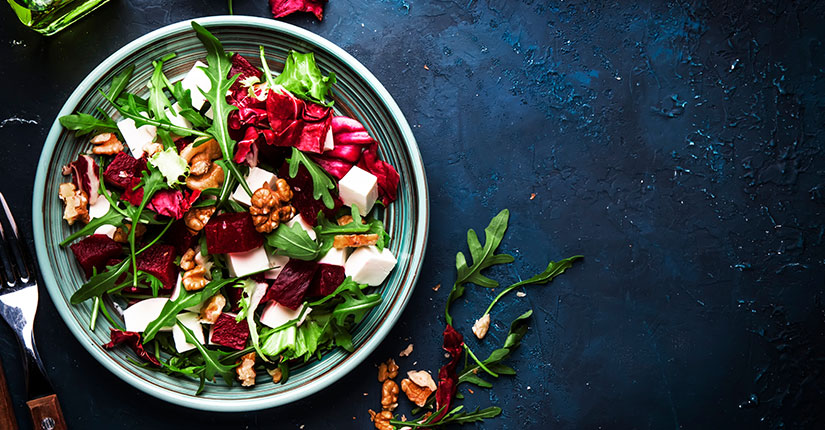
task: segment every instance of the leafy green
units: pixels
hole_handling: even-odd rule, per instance
[[[299,150],[292,146],[292,155],[287,161],[289,165],[289,174],[290,178],[295,178],[301,164],[305,167],[311,176],[313,184],[313,198],[316,200],[321,199],[326,207],[330,209],[334,207],[334,201],[332,196],[329,191],[336,188],[335,183],[327,172]]]
[[[491,384],[480,377],[477,374],[486,367],[488,374],[492,372],[492,376],[496,377],[501,374],[510,375],[516,373],[513,369],[507,366],[502,363],[512,352],[519,347],[522,339],[526,334],[528,327],[528,320],[532,314],[532,310],[529,310],[515,319],[511,324],[510,330],[502,347],[491,352],[486,359],[464,368],[458,375],[458,383],[460,384],[465,382],[488,388],[492,386]]]
[[[202,26],[193,21],[192,25],[198,37],[204,46],[207,52],[206,58],[208,67],[202,69],[211,82],[211,87],[209,91],[202,91],[205,98],[210,102],[213,113],[213,121],[207,131],[218,143],[221,149],[226,168],[229,172],[242,186],[245,191],[251,196],[252,192],[233,160],[236,143],[229,133],[228,116],[231,111],[238,108],[226,102],[226,94],[239,75],[228,78],[231,67],[231,62],[220,41]]]
[[[113,78],[108,94],[109,97],[113,99],[117,99],[126,87],[132,75],[135,68],[135,64],[132,64],[124,69],[124,70]]]
[[[191,104],[191,90],[183,88],[181,80],[172,85],[164,75],[164,79],[167,87],[177,101],[178,105],[177,113],[174,108],[170,112],[181,116],[189,121],[195,127],[204,129],[210,127],[210,121],[198,112]]]
[[[428,428],[444,426],[448,424],[463,424],[482,421],[485,419],[497,417],[503,410],[499,407],[490,407],[483,409],[477,409],[471,412],[463,412],[463,405],[455,408],[446,415],[437,421],[432,421],[439,413],[432,414],[430,418],[425,420],[406,421],[402,421],[394,419],[390,420],[390,424],[401,427],[406,426],[414,428],[419,428],[424,427]]]
[[[80,136],[94,132],[119,132],[115,122],[109,118],[105,119],[100,119],[88,114],[80,113],[61,116],[58,121],[67,129],[76,131],[75,135]]]
[[[176,316],[181,312],[187,308],[199,305],[219,291],[223,287],[233,283],[237,282],[237,278],[227,278],[229,279],[213,280],[200,290],[195,292],[189,292],[181,291],[181,293],[175,300],[171,300],[165,304],[158,317],[148,324],[143,336],[143,342],[144,344],[152,340],[161,328],[171,326],[175,323]]]
[[[155,118],[161,120],[167,120],[165,109],[171,109],[171,103],[164,93],[164,89],[166,85],[166,80],[162,70],[164,60],[152,61],[154,69],[153,73],[147,85],[150,93],[148,103],[149,108],[153,113]]]
[[[276,230],[266,235],[267,243],[271,246],[278,249],[279,254],[285,255],[292,258],[309,261],[315,260],[319,256],[320,248],[318,244],[315,240],[311,239],[306,230],[304,230],[300,224],[296,222],[291,226],[281,223]]]
[[[325,106],[329,107],[333,105],[334,101],[327,101],[326,99],[331,87],[336,81],[336,75],[331,71],[328,76],[324,77],[317,65],[314,57],[314,53],[299,53],[295,51],[290,51],[281,74],[275,78],[274,82],[281,85],[297,97],[306,100]]]
[[[121,226],[123,224],[124,216],[115,209],[110,206],[110,211],[101,217],[92,219],[89,223],[79,230],[65,238],[60,244],[60,246],[65,246],[78,238],[87,236],[93,234],[96,229],[103,225]]]
[[[260,45],[260,57],[262,64],[266,85],[268,89],[274,88],[276,84],[273,79],[272,72],[271,72],[266,59],[264,47]]]
[[[210,137],[211,134],[188,128],[182,127],[172,124],[166,120],[153,119],[141,114],[142,108],[137,105],[135,101],[135,97],[131,94],[126,95],[128,96],[125,104],[110,98],[107,94],[100,90],[101,95],[125,118],[131,119],[135,121],[136,126],[149,125],[155,126],[160,130],[165,130],[176,134],[180,136],[188,136],[192,135],[199,136]]]
[[[334,307],[332,315],[338,325],[342,326],[346,323],[350,322],[356,324],[363,320],[363,319],[371,309],[381,303],[382,297],[380,293],[375,293],[367,295],[363,293],[362,286],[357,283],[349,277],[336,289],[332,296],[344,299]],[[351,316],[352,320],[348,320]]]
[[[189,164],[177,153],[179,152],[173,147],[159,152],[152,156],[149,161],[164,177],[168,186],[171,187],[177,184],[183,184],[180,178],[187,175],[189,170]]]
[[[71,296],[70,301],[73,305],[77,305],[91,298],[100,296],[116,288],[118,279],[129,269],[129,260],[124,260],[113,266],[107,266],[107,270],[93,276],[75,292]]]
[[[500,292],[487,308],[485,314],[489,314],[493,307],[504,295],[517,288],[525,285],[534,284],[547,284],[567,269],[571,267],[574,261],[584,257],[581,255],[577,255],[559,261],[559,262],[550,261],[544,271],[528,279],[517,282],[509,286]]]
[[[221,353],[218,351],[206,349],[196,338],[194,334],[189,328],[182,324],[179,320],[175,319],[175,323],[184,333],[187,342],[194,345],[203,357],[204,365],[195,372],[207,380],[214,381],[215,375],[220,374],[227,384],[231,387],[234,375],[234,365],[226,365],[221,363]],[[200,394],[203,388],[202,383],[196,394]]]
[[[473,263],[469,267],[463,252],[457,252],[456,259],[457,277],[446,303],[445,314],[447,324],[452,325],[452,318],[449,312],[450,305],[457,299],[463,295],[465,289],[464,284],[473,283],[483,287],[492,288],[499,286],[497,282],[481,274],[481,271],[494,265],[513,262],[514,258],[506,254],[494,254],[502,240],[507,227],[509,211],[504,209],[492,219],[485,231],[485,243],[482,248],[477,235],[473,229],[468,230],[467,241]]]

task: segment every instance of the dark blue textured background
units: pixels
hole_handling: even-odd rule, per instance
[[[825,395],[825,248],[825,168],[822,127],[825,122],[825,5],[821,2],[665,2],[514,1],[331,0],[322,24],[306,15],[286,19],[343,46],[377,75],[400,105],[417,135],[430,181],[432,227],[422,279],[400,323],[364,365],[324,392],[284,408],[245,414],[207,414],[175,407],[138,392],[105,371],[73,339],[47,298],[42,298],[36,335],[72,429],[289,428],[371,428],[366,410],[379,407],[379,390],[374,365],[414,343],[413,355],[399,361],[403,369],[436,368],[444,361],[439,350],[443,304],[454,276],[453,253],[463,249],[466,228],[481,230],[499,209],[510,208],[513,215],[504,248],[519,259],[511,268],[493,273],[504,282],[532,275],[551,260],[582,252],[587,258],[550,285],[528,288],[526,298],[509,297],[494,315],[492,334],[482,345],[468,341],[479,352],[501,340],[509,320],[530,307],[536,311],[530,331],[513,361],[520,374],[500,379],[492,390],[463,391],[472,405],[501,405],[503,416],[480,427],[510,429],[823,428]],[[27,230],[30,226],[30,193],[38,152],[58,109],[87,72],[123,44],[151,30],[176,21],[226,12],[225,1],[114,1],[56,37],[43,38],[21,27],[6,6],[0,12],[0,167],[3,189]],[[0,352],[14,392],[18,415],[27,428],[15,342],[6,327],[0,330]],[[466,333],[493,293],[472,287],[456,307],[457,327]],[[266,0],[236,0],[236,13],[267,16]]]

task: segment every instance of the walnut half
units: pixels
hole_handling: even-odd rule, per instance
[[[208,265],[204,258],[198,259],[194,249],[190,248],[184,254],[181,258],[180,267],[184,272],[181,277],[183,287],[188,291],[194,291],[203,289],[208,282]]]
[[[426,403],[428,398],[434,391],[428,387],[421,386],[409,379],[406,378],[401,381],[401,388],[410,401],[422,408]]]
[[[246,387],[255,385],[256,373],[254,369],[256,354],[255,352],[251,352],[241,357],[236,368],[236,373],[239,381],[241,381],[241,385]]]
[[[69,225],[73,225],[78,219],[87,224],[90,220],[88,209],[88,197],[85,191],[76,188],[73,182],[59,184],[59,197],[65,204],[64,214],[63,218],[67,221]]]
[[[276,184],[276,189],[272,189],[269,183],[264,183],[263,186],[254,192],[251,198],[251,205],[249,211],[256,229],[259,233],[269,233],[278,227],[280,223],[288,221],[295,215],[295,209],[288,203],[292,198],[292,192],[287,182],[283,179],[277,179]]]
[[[105,155],[114,155],[122,151],[125,148],[114,133],[102,133],[93,137],[90,141],[94,146],[92,149],[92,154]]]
[[[376,430],[393,430],[396,428],[389,422],[393,417],[391,412],[385,410],[377,413],[370,409],[368,411],[370,415],[370,418],[374,425]]]

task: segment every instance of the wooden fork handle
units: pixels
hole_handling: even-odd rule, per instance
[[[1,361],[0,364],[0,429],[19,430],[14,412],[14,406],[12,402]]]
[[[34,430],[67,430],[67,426],[56,394],[50,395],[31,400],[27,402],[34,425]]]

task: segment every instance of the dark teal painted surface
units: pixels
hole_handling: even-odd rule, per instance
[[[443,360],[438,348],[446,286],[435,292],[430,287],[452,283],[454,252],[462,250],[466,228],[482,229],[499,209],[509,207],[513,214],[505,248],[519,259],[509,270],[494,273],[505,281],[538,272],[547,261],[582,252],[587,258],[549,286],[528,289],[526,298],[509,297],[495,315],[491,340],[500,340],[510,319],[530,307],[536,312],[530,331],[514,361],[520,375],[467,395],[469,405],[501,404],[505,414],[483,427],[507,429],[822,428],[825,384],[825,248],[825,166],[822,128],[825,123],[825,32],[823,3],[777,2],[744,7],[738,2],[632,3],[513,1],[395,1],[331,0],[323,24],[304,16],[286,19],[340,44],[373,71],[396,99],[414,128],[429,175],[433,227],[422,280],[401,322],[364,366],[321,394],[289,406],[258,413],[211,415],[177,408],[139,393],[110,375],[81,349],[44,298],[38,319],[38,339],[72,429],[285,428],[369,428],[366,409],[378,407],[379,389],[372,364],[394,356],[412,341],[416,349],[401,367],[436,369]],[[6,7],[0,7],[0,82],[0,164],[3,189],[28,230],[31,184],[39,149],[57,110],[88,71],[124,43],[170,22],[225,12],[225,1],[115,1],[60,35],[46,40],[21,28]],[[21,376],[15,372],[17,351],[8,329],[0,329],[0,349],[22,419]],[[456,306],[457,325],[465,332],[493,294],[474,288]],[[236,12],[266,17],[266,1],[236,1]]]

